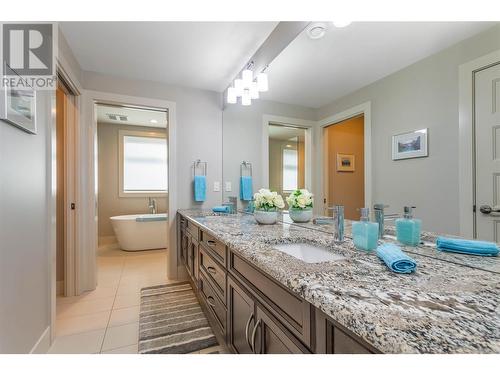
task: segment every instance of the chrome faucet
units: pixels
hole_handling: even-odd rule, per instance
[[[230,196],[226,199],[228,199],[228,202],[223,203],[223,206],[228,206],[230,211],[229,213],[233,214],[237,212],[237,206],[238,198],[235,196]]]
[[[332,210],[333,214],[334,234],[334,241],[337,243],[342,243],[344,240],[344,206],[340,205],[336,205],[327,209]]]
[[[393,220],[398,218],[401,216],[398,214],[385,214],[385,208],[387,208],[390,206],[379,203],[374,205],[374,212],[375,220],[379,225],[379,239],[383,238],[384,232],[384,227],[385,221],[389,220]]]
[[[157,213],[157,209],[156,200],[150,197],[148,199],[148,206],[150,214],[155,214]]]

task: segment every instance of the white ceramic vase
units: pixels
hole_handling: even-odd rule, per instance
[[[293,208],[289,210],[289,215],[292,220],[297,223],[304,223],[308,222],[312,219],[313,215],[313,211],[312,208],[301,209]]]
[[[278,211],[264,211],[256,209],[254,212],[254,216],[256,220],[259,224],[263,224],[267,225],[276,223],[278,218]]]

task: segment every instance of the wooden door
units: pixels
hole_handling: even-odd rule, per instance
[[[255,319],[255,303],[253,298],[244,288],[239,286],[231,277],[228,277],[228,344],[237,354],[248,354],[253,352],[250,342],[250,334],[254,327]]]

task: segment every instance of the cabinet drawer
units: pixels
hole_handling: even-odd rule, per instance
[[[192,221],[187,220],[186,229],[191,235],[194,239],[199,240],[199,231],[197,226],[191,222]]]
[[[201,241],[211,252],[216,260],[219,261],[224,267],[226,264],[226,245],[219,241],[215,237],[203,231],[201,233]]]
[[[201,271],[205,272],[208,280],[211,284],[213,288],[217,293],[222,301],[226,304],[226,272],[209,254],[204,248],[203,246],[200,246],[199,251],[199,265]]]
[[[309,303],[293,294],[275,282],[231,251],[229,263],[229,271],[242,281],[245,284],[268,306],[274,311],[282,323],[304,343],[310,348],[311,342],[311,307]]]
[[[340,329],[336,327],[333,327],[333,354],[369,354],[371,353],[368,349],[346,334]]]
[[[226,309],[225,307],[210,284],[202,273],[199,273],[199,278],[200,292],[206,304],[209,311],[210,311],[222,330],[223,333],[225,333],[226,325]]]

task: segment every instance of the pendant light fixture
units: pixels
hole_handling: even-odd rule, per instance
[[[233,86],[229,87],[227,90],[227,103],[234,104],[238,102],[238,97],[241,97],[241,104],[245,106],[251,105],[251,99],[259,99],[260,95],[259,92],[263,92],[268,91],[268,81],[267,74],[262,71],[254,78],[254,73],[252,69],[254,65],[252,60],[245,68],[242,72],[241,77],[234,80]]]

